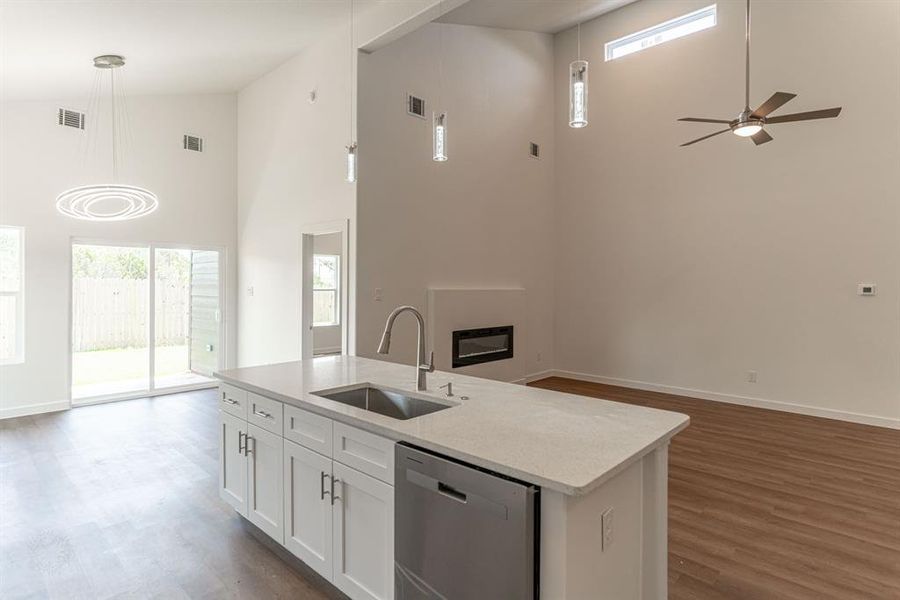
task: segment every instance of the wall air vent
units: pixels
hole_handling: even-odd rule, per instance
[[[540,157],[540,147],[537,143],[531,142],[529,144],[529,152],[531,157],[539,159]]]
[[[408,93],[407,100],[407,113],[410,115],[425,119],[425,100]]]
[[[62,126],[70,127],[83,130],[85,127],[85,114],[77,111],[63,108],[58,108],[58,124]]]
[[[183,137],[183,148],[186,150],[201,152],[203,151],[203,141],[202,137],[185,134]]]

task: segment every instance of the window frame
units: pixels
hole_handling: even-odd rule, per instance
[[[316,292],[332,292],[335,299],[333,321],[326,323],[316,323],[314,319],[314,309],[312,316],[312,328],[341,326],[341,255],[330,253],[317,253],[313,252],[313,272],[315,272],[315,262],[317,257],[327,257],[334,258],[335,262],[335,287],[316,287],[314,278],[312,287],[313,305],[315,307],[315,296]]]
[[[641,30],[604,43],[604,52],[605,62],[620,59],[630,55],[654,47],[713,28],[718,25],[718,18],[717,3],[702,8]],[[709,17],[712,16],[712,24],[697,30],[682,34],[674,38],[640,47],[627,53],[615,56],[615,50],[646,38],[651,39],[655,36],[687,24],[693,23]]]
[[[8,365],[23,364],[25,360],[25,242],[25,230],[24,226],[0,225],[0,229],[16,230],[18,234],[19,249],[18,256],[18,290],[13,292],[0,289],[0,297],[14,297],[16,305],[14,351],[12,356],[4,358],[0,356],[0,365]]]

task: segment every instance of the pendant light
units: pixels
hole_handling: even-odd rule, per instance
[[[577,59],[570,63],[569,74],[569,126],[573,128],[582,128],[588,126],[588,61],[583,59],[581,53],[581,40],[580,36],[581,18],[581,10],[579,5],[579,21],[577,25]]]
[[[125,65],[124,57],[117,55],[104,55],[93,58],[94,67],[100,70],[95,87],[95,92],[90,100],[90,106],[95,106],[99,114],[99,99],[104,72],[109,74],[111,108],[110,109],[112,172],[111,183],[87,185],[68,189],[56,197],[56,209],[63,215],[82,220],[107,222],[134,219],[150,214],[158,208],[158,197],[152,192],[143,188],[118,182],[120,153],[123,148],[120,129],[127,128],[128,123],[123,92],[121,106],[117,104],[116,90],[122,86],[116,71]],[[98,118],[93,121],[94,127],[99,122]]]
[[[350,79],[349,80],[349,121],[350,141],[346,148],[347,152],[346,173],[346,179],[348,183],[355,183],[357,180],[357,152],[358,146],[354,139],[354,125],[353,121],[354,103],[354,58],[357,52],[354,46],[354,12],[353,0],[349,0],[349,12],[350,16],[349,25],[350,49],[349,62]]]
[[[447,113],[443,111],[433,112],[433,160],[437,162],[444,162],[448,160],[447,147]],[[443,102],[443,57],[444,53],[443,32],[444,24],[438,24],[439,29],[438,86],[438,98],[439,102]],[[442,5],[444,0],[440,0],[439,13],[443,15]]]

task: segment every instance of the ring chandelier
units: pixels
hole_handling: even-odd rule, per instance
[[[63,215],[77,219],[102,222],[122,221],[142,217],[155,211],[159,205],[158,197],[149,190],[131,185],[116,183],[107,183],[75,187],[58,194],[56,201],[56,209]],[[100,70],[95,88],[96,96],[91,98],[90,105],[99,112],[99,91],[102,84],[103,71],[108,71],[109,78],[111,106],[112,178],[115,182],[118,178],[119,154],[123,145],[119,138],[120,130],[127,128],[127,117],[123,106],[117,106],[116,89],[121,86],[114,72],[125,64],[124,57],[117,55],[104,55],[94,58],[94,66]],[[92,123],[97,124],[97,118]]]

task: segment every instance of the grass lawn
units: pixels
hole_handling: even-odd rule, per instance
[[[148,360],[148,347],[92,351],[74,353],[73,362],[73,385],[86,385],[105,382],[147,378]],[[157,377],[185,373],[189,371],[189,349],[187,345],[157,347],[155,367]]]

